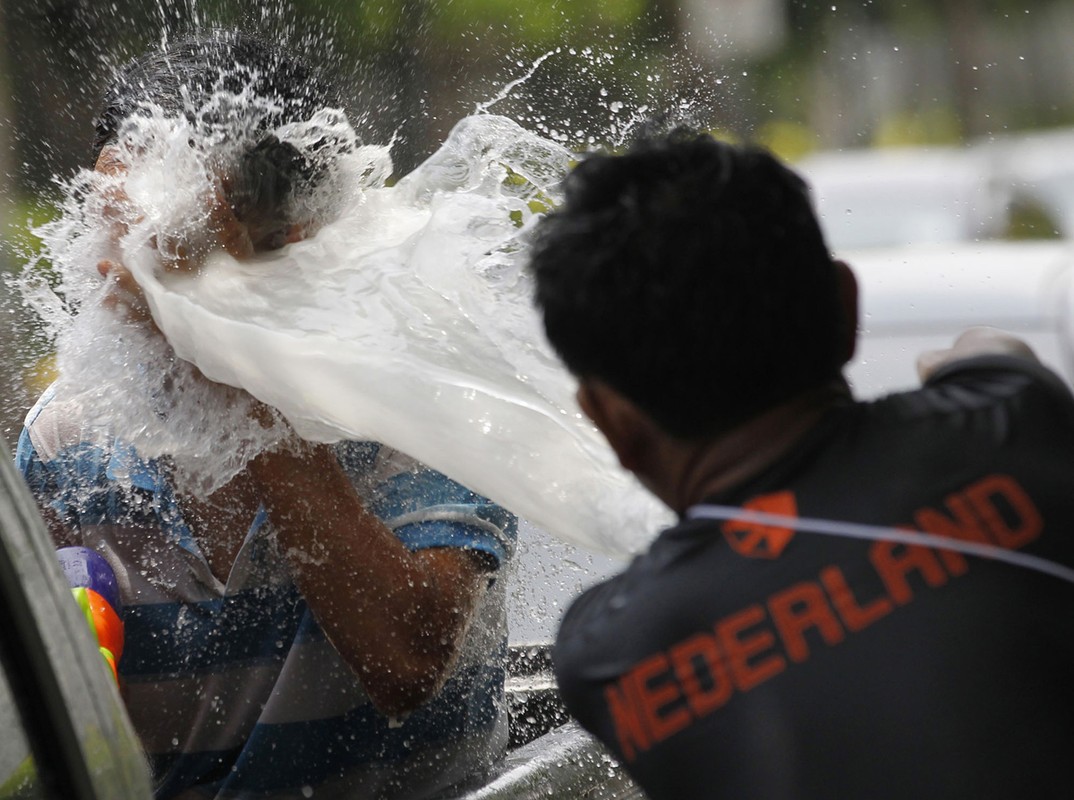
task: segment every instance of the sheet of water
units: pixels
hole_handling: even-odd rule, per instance
[[[556,202],[559,181],[569,168],[572,153],[503,117],[481,114],[461,120],[434,156],[394,186],[384,185],[391,168],[386,148],[358,147],[341,169],[351,179],[336,186],[339,216],[305,241],[244,262],[216,253],[196,275],[163,269],[151,242],[176,220],[196,217],[206,189],[188,176],[205,175],[182,131],[140,142],[124,185],[138,213],[117,253],[145,290],[154,318],[179,356],[216,381],[244,390],[278,409],[302,437],[321,442],[364,437],[386,443],[453,477],[564,540],[601,553],[622,554],[639,549],[670,516],[619,466],[604,440],[576,408],[573,383],[545,342],[525,269],[525,244],[542,209]],[[96,402],[122,436],[135,442],[146,455],[170,454],[181,464],[196,464],[202,485],[210,487],[229,476],[260,448],[277,442],[282,432],[257,430],[241,393],[205,394],[179,373],[188,367],[160,356],[147,379],[157,381],[149,397],[170,397],[168,414],[132,415],[115,393],[97,391]],[[67,334],[65,380],[78,381],[85,392],[96,377],[77,365],[90,349],[116,351],[111,361],[147,363],[131,336],[95,314],[96,321]],[[86,261],[88,253],[71,250],[70,235],[61,262]],[[108,195],[98,176],[93,192]]]

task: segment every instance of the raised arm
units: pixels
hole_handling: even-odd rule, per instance
[[[410,552],[387,526],[365,508],[332,451],[327,446],[307,446],[298,452],[264,453],[248,467],[277,532],[278,540],[299,588],[329,640],[359,676],[374,705],[384,714],[399,715],[413,710],[438,692],[451,670],[487,581],[487,565],[475,554],[453,548],[434,548]]]

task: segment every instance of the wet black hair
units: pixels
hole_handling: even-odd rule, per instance
[[[232,166],[227,185],[228,198],[239,220],[267,228],[280,219],[287,202],[299,192],[311,189],[323,176],[323,166],[316,165],[293,145],[281,141],[271,132],[283,124],[309,120],[317,110],[342,106],[336,87],[306,61],[254,35],[245,32],[218,30],[180,38],[133,60],[120,69],[104,93],[103,106],[95,126],[94,152],[98,154],[103,148],[116,141],[124,123],[133,116],[148,114],[153,106],[168,116],[185,117],[197,129],[220,124],[223,120],[212,113],[209,101],[218,93],[243,94],[269,102],[258,104],[253,138],[237,165]]]
[[[549,341],[575,376],[599,378],[631,399],[670,434],[688,439],[717,434],[801,392],[840,376],[846,350],[847,325],[837,275],[803,180],[764,150],[731,146],[685,128],[639,141],[625,155],[593,155],[582,161],[566,180],[564,205],[540,222],[529,260]]]

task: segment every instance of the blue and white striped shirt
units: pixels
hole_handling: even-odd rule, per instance
[[[429,797],[481,771],[503,753],[508,736],[503,692],[506,639],[504,580],[493,580],[480,605],[460,658],[441,694],[402,720],[390,720],[374,710],[357,678],[326,639],[291,580],[264,512],[257,513],[225,583],[215,577],[182,517],[163,470],[99,428],[85,425],[79,398],[60,398],[50,389],[29,414],[17,450],[16,462],[36,496],[65,520],[77,542],[101,552],[114,568],[121,587],[127,643],[119,668],[129,713],[154,768],[158,798]],[[513,551],[517,522],[511,514],[441,474],[377,443],[350,442],[337,446],[337,455],[364,502],[411,549],[457,547],[483,554],[501,570]]]

